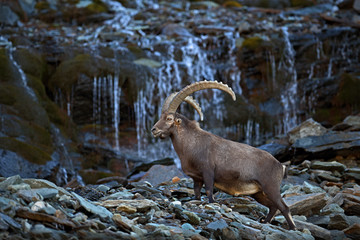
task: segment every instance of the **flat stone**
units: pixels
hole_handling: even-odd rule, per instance
[[[36,192],[32,190],[19,190],[17,193],[18,196],[28,202],[33,202],[37,201],[42,200],[41,194],[40,196],[37,192]]]
[[[105,208],[101,206],[97,206],[91,203],[87,200],[77,194],[73,192],[73,196],[79,201],[80,205],[86,209],[87,211],[92,213],[98,216],[103,219],[108,220],[112,219],[113,214]]]
[[[44,200],[52,198],[56,196],[59,192],[59,190],[58,189],[48,188],[40,188],[38,189],[33,189],[34,192],[42,196]]]
[[[326,204],[327,200],[326,201],[327,196],[326,193],[315,193],[311,194],[308,194],[296,196],[292,196],[287,198],[284,198],[284,200],[289,207],[292,214],[293,215],[301,215],[310,216],[320,211]]]
[[[34,179],[31,178],[27,179],[23,179],[24,182],[30,185],[31,189],[51,188],[58,190],[60,196],[66,194],[64,195],[72,196],[70,193],[63,188],[61,187],[59,187],[53,183],[47,180],[43,179]]]
[[[119,214],[114,214],[112,218],[116,225],[125,230],[130,231],[131,231],[132,227],[133,224],[134,226],[134,222],[126,217]]]
[[[321,215],[328,215],[336,213],[339,214],[344,213],[344,209],[341,208],[338,204],[334,203],[326,205],[322,210],[321,208]]]
[[[297,229],[299,230],[308,229],[311,233],[311,235],[317,239],[326,240],[327,240],[331,239],[331,235],[330,231],[324,228],[313,224],[308,222],[301,221],[294,219],[295,224]]]
[[[347,228],[342,231],[347,235],[345,236],[347,236],[352,239],[360,239],[360,223],[356,223]]]
[[[23,183],[23,179],[18,175],[14,175],[16,176],[9,177],[3,181],[1,182],[0,183],[0,190],[8,190],[8,187],[14,185]]]
[[[130,206],[134,208],[139,212],[144,212],[150,209],[150,208],[157,207],[157,203],[151,200],[147,199],[135,200],[122,199],[120,200],[107,200],[100,203],[101,206],[108,208],[118,207],[123,205],[126,206]]]
[[[326,191],[322,189],[322,188],[311,184],[305,181],[303,184],[302,189],[306,194],[317,193],[321,193],[326,192]]]
[[[124,212],[130,214],[135,213],[137,212],[137,208],[135,207],[134,207],[127,205],[123,204],[119,206],[116,209],[117,212]]]
[[[208,224],[207,227],[208,229],[212,230],[216,230],[220,229],[221,230],[228,227],[228,225],[225,220],[221,219],[216,221],[215,221]]]
[[[318,169],[331,171],[335,171],[344,172],[346,168],[346,166],[345,165],[335,161],[329,162],[317,161],[313,161],[311,164],[311,168],[314,169]]]
[[[12,229],[16,231],[22,230],[21,229],[21,224],[16,221],[12,218],[7,215],[0,212],[0,229],[3,228],[3,230],[8,230],[6,229],[8,228],[4,229],[4,226],[8,226]]]
[[[340,182],[341,180],[341,178],[336,177],[329,173],[325,172],[320,172],[315,175],[318,177],[322,180],[326,180],[332,182]]]
[[[323,135],[319,136],[311,136],[298,139],[295,142],[292,146],[294,148],[299,148],[304,150],[309,153],[322,153],[325,151],[330,151],[348,149],[356,147],[360,147],[360,132],[328,132]]]
[[[350,225],[345,214],[337,214],[330,217],[330,221],[328,225],[328,229],[331,229],[342,230],[346,228]]]

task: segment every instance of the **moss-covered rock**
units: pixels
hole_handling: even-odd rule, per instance
[[[42,79],[43,76],[46,71],[46,64],[41,55],[37,52],[32,49],[28,48],[18,48],[14,53],[14,58],[18,64],[19,64],[24,72],[38,78]]]
[[[103,1],[99,0],[93,0],[93,3],[89,4],[86,8],[87,9],[89,13],[99,13],[106,12],[108,11],[108,7],[107,6]]]
[[[261,51],[265,49],[270,48],[271,46],[270,42],[263,39],[262,37],[258,36],[255,36],[247,38],[242,42],[242,44],[241,48],[245,48],[246,50],[255,51]]]
[[[78,79],[80,74],[84,74],[92,77],[97,75],[98,71],[97,65],[95,59],[91,55],[87,54],[80,54],[75,57],[71,59],[63,61],[56,70],[55,74],[51,77],[49,84],[51,89],[55,92],[57,87],[66,93],[70,93],[72,86],[76,83]]]
[[[6,149],[17,153],[25,159],[32,163],[38,164],[42,165],[51,160],[51,156],[46,152],[37,147],[34,146],[10,137],[1,137],[0,140],[0,148],[2,149]]]
[[[104,178],[116,176],[116,174],[109,172],[98,171],[96,170],[88,169],[86,170],[80,170],[79,173],[82,178],[83,181],[87,184],[95,184],[99,179],[103,179]]]
[[[239,8],[243,7],[242,4],[241,4],[237,1],[226,1],[222,4],[224,7],[235,8]]]
[[[314,5],[314,1],[310,0],[291,0],[291,6],[294,7],[307,7],[312,6]]]
[[[360,74],[358,74],[358,75],[346,73],[342,75],[338,93],[334,100],[334,104],[340,106],[348,106],[354,108],[360,108],[360,99],[359,95],[360,91]]]
[[[23,120],[31,121],[38,125],[42,126],[46,128],[49,126],[49,121],[48,117],[46,113],[39,103],[30,95],[24,87],[15,85],[8,83],[0,83],[0,88],[8,88],[5,90],[0,90],[5,94],[0,99],[2,99],[0,102],[12,106],[12,113],[19,117],[25,119]]]
[[[7,53],[7,49],[1,48],[0,49],[0,82],[16,82],[21,77],[19,73],[17,68],[14,65],[9,58]]]

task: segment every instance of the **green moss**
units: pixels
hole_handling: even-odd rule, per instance
[[[104,172],[92,170],[80,170],[79,172],[83,180],[86,184],[94,184],[100,179],[108,177],[116,176],[116,174],[108,172]]]
[[[20,75],[17,69],[12,63],[9,59],[7,55],[6,49],[2,48],[0,48],[0,82],[16,82],[19,78],[20,80]]]
[[[51,156],[47,153],[39,148],[36,147],[23,142],[11,137],[1,137],[0,140],[0,148],[9,150],[15,152],[30,162],[37,164],[42,164],[40,165],[46,164],[46,162],[51,160]]]
[[[229,8],[233,7],[237,8],[241,8],[242,6],[239,2],[235,1],[227,1],[222,5],[225,7],[229,7]]]
[[[335,99],[335,104],[338,105],[343,105],[355,107],[360,107],[360,99],[359,95],[360,91],[360,76],[351,75],[351,74],[346,73],[342,75],[341,82],[340,84],[338,93]]]
[[[257,49],[262,45],[263,41],[264,40],[257,36],[253,37],[251,37],[244,40],[242,44],[243,49],[244,48],[248,48],[247,49],[255,51]]]
[[[42,2],[37,2],[35,6],[36,9],[39,10],[46,10],[50,8],[50,4],[46,1],[40,1]]]
[[[18,48],[14,53],[14,58],[16,61],[21,67],[24,72],[31,75],[40,78],[41,80],[46,70],[46,64],[41,55],[37,52],[31,49],[27,48]]]
[[[91,13],[100,13],[107,12],[108,10],[107,6],[100,0],[93,0],[93,3],[87,6],[86,9]]]
[[[16,91],[16,88],[10,84],[4,83],[0,83],[0,102],[1,104],[10,105],[14,105],[16,101],[16,99],[14,95],[13,94],[14,91]]]
[[[54,91],[58,88],[62,89],[66,93],[70,93],[72,86],[76,83],[78,79],[80,74],[84,74],[90,77],[95,76],[97,72],[97,68],[95,60],[91,56],[87,54],[79,54],[75,58],[68,60],[63,61],[56,70],[55,74],[53,76],[50,80],[49,84],[51,89]]]
[[[314,1],[310,0],[291,0],[291,6],[294,7],[307,7],[312,6],[314,5]]]
[[[6,94],[1,98],[4,100],[4,104],[9,102],[12,107],[15,114],[21,118],[28,121],[32,121],[36,124],[42,126],[46,128],[49,126],[49,120],[47,115],[45,111],[39,103],[32,98],[24,87],[8,83],[0,83],[0,89],[5,88],[5,90],[1,90]]]
[[[49,131],[41,126],[35,124],[16,117],[9,115],[5,117],[4,116],[2,124],[3,128],[3,133],[10,137],[16,138],[20,138],[29,143],[38,147],[51,154],[53,151],[52,139]]]

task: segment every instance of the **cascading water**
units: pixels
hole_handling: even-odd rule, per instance
[[[120,105],[121,89],[119,85],[119,75],[111,76],[113,75],[108,75],[103,77],[94,77],[93,82],[93,104],[92,108],[93,114],[93,123],[96,125],[109,125],[114,129],[114,142],[113,146],[115,150],[119,150],[120,147],[119,142],[119,135],[120,113]],[[102,135],[98,131],[97,134]],[[97,128],[95,125],[95,130]]]
[[[13,52],[16,51],[16,47],[13,46],[12,42],[8,41],[8,40],[1,36],[0,37],[0,42],[3,42],[1,43],[6,45],[5,46],[8,51],[8,56],[11,62],[17,69],[19,74],[20,74],[21,80],[23,86],[32,98],[34,100],[36,100],[36,96],[34,92],[28,85],[28,81],[26,76],[23,70],[14,58],[13,56]]]
[[[289,33],[287,27],[282,27],[281,30],[285,44],[283,52],[282,58],[277,69],[281,70],[287,83],[286,84],[286,89],[281,95],[281,102],[283,106],[284,115],[281,121],[281,127],[282,125],[281,133],[284,134],[286,133],[298,123],[297,114],[298,109],[297,108],[298,104],[297,103],[298,99],[297,92],[297,73],[295,67],[295,57],[296,53],[294,50],[289,38]]]

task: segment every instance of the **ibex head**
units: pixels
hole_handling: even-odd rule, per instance
[[[203,115],[201,109],[199,105],[190,95],[195,92],[200,90],[207,89],[219,89],[224,91],[230,94],[235,102],[236,98],[235,94],[230,87],[225,84],[215,81],[201,81],[189,85],[184,88],[179,92],[172,93],[171,95],[167,97],[162,107],[162,112],[159,120],[154,126],[151,131],[154,137],[166,138],[166,137],[170,136],[173,131],[174,127],[181,125],[182,119],[176,112],[181,103],[185,101],[191,105],[196,109],[200,116],[200,120],[203,120]]]

